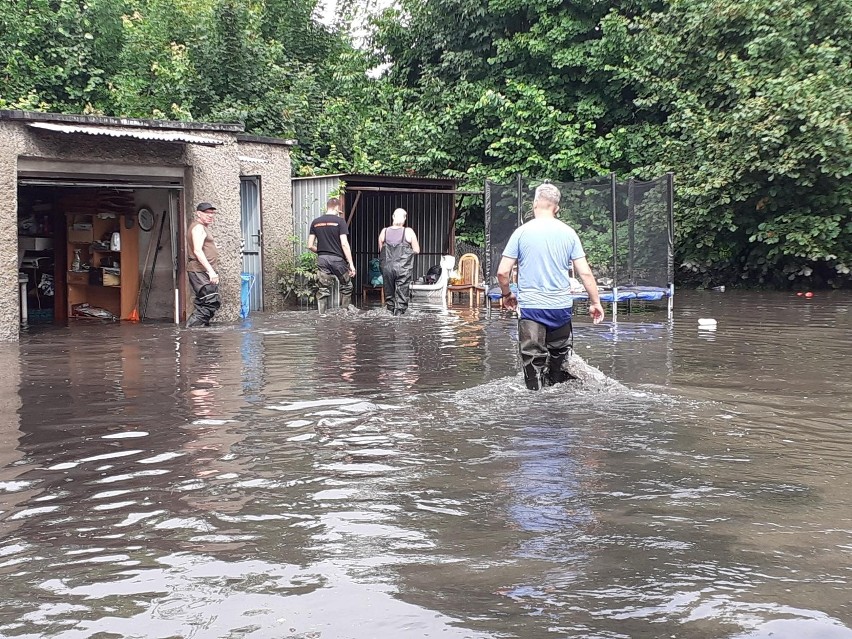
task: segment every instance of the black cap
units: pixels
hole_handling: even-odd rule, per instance
[[[196,211],[217,210],[218,210],[214,205],[208,202],[202,202],[197,205],[196,210]]]

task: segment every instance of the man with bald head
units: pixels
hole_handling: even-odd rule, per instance
[[[414,256],[420,252],[420,247],[415,233],[411,228],[405,226],[407,214],[403,208],[397,208],[392,215],[392,225],[382,230],[378,239],[386,307],[394,315],[402,315],[407,311],[410,295],[410,286],[413,270]]]

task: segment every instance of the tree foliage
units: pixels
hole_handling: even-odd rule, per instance
[[[348,45],[340,36],[322,27],[311,18],[316,3],[284,0],[16,0],[0,3],[0,72],[3,76],[0,103],[6,107],[130,116],[243,122],[251,132],[311,137],[304,125],[318,105],[312,101],[331,89],[331,60]]]
[[[800,277],[816,276],[825,283],[846,279],[852,260],[852,124],[852,4],[846,0],[802,3],[789,0],[761,0],[740,4],[725,0],[676,0],[663,12],[652,13],[633,23],[610,18],[613,30],[637,42],[621,62],[621,77],[636,78],[639,103],[666,115],[665,122],[657,128],[659,145],[651,166],[657,170],[672,168],[677,171],[680,199],[678,222],[679,253],[687,270],[727,280],[777,284]]]
[[[340,1],[338,14],[325,26],[317,21],[317,0],[6,0],[0,4],[0,107],[131,116],[242,122],[252,132],[298,138],[294,169],[302,175],[335,171],[435,174],[456,177],[464,186],[478,187],[484,178],[507,182],[517,175],[566,182],[611,172],[648,178],[671,170],[677,174],[676,243],[682,281],[779,285],[797,281],[838,286],[849,283],[852,264],[852,132],[852,0],[611,0],[405,0],[375,15],[364,30],[365,2]],[[463,234],[481,237],[482,199],[466,198],[461,205]]]

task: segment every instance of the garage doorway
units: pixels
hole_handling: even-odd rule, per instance
[[[21,176],[18,183],[18,254],[21,319],[23,324],[64,323],[67,319],[93,317],[127,320],[136,318],[177,322],[180,272],[175,254],[184,230],[176,223],[182,185],[173,183],[126,181],[98,181],[86,178]]]

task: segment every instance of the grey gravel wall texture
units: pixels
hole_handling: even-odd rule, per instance
[[[186,211],[185,227],[193,220],[196,203],[203,201],[214,203],[218,210],[212,229],[219,251],[220,296],[223,304],[216,315],[216,321],[234,321],[239,317],[240,275],[242,267],[240,249],[240,215],[238,146],[233,136],[221,135],[211,136],[224,142],[222,146],[212,147],[186,144],[185,163],[188,167],[187,193],[189,201]],[[188,313],[193,306],[187,283],[185,283]]]
[[[292,243],[290,239],[293,234],[291,164],[289,148],[274,144],[269,144],[240,140],[240,155],[253,161],[242,161],[240,169],[243,176],[259,176],[261,185],[261,203],[263,230],[263,260],[264,306],[266,311],[275,311],[284,309],[283,298],[278,291],[276,280],[277,266],[285,255],[292,256]]]
[[[0,122],[0,340],[6,341],[17,340],[19,327],[19,308],[17,246],[17,159],[23,145],[22,140],[23,136],[16,126],[10,123]]]
[[[259,176],[261,180],[264,239],[264,293],[266,310],[276,310],[282,306],[275,285],[275,268],[280,255],[292,250],[288,239],[292,232],[292,216],[289,141],[246,136],[235,126],[175,123],[174,127],[221,143],[215,146],[35,130],[27,126],[30,115],[41,121],[50,120],[50,114],[28,114],[0,112],[0,341],[18,340],[19,320],[17,249],[17,187],[19,159],[88,163],[133,166],[136,173],[140,167],[169,167],[182,169],[184,176],[184,224],[188,225],[194,214],[195,205],[201,201],[211,201],[220,209],[213,228],[220,252],[219,270],[223,303],[216,321],[233,321],[239,318],[241,261],[240,175]],[[156,131],[170,128],[171,123],[151,121],[149,126],[123,126],[118,119],[91,118],[93,126],[108,126],[117,131]],[[188,283],[184,283],[188,310],[192,306]],[[87,118],[78,118],[74,124],[87,125]],[[58,122],[67,123],[67,116],[55,116]],[[138,179],[144,181],[144,170]]]

